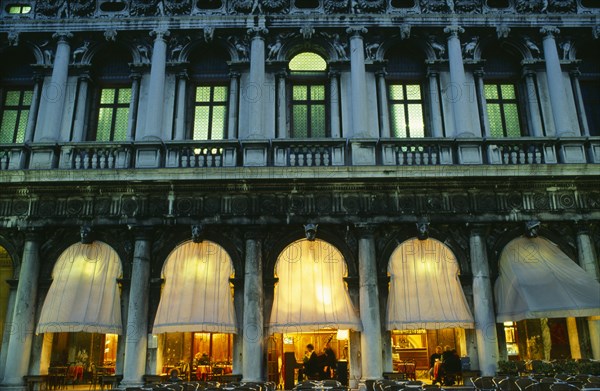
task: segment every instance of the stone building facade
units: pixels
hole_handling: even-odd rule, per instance
[[[271,380],[272,310],[282,283],[275,268],[286,248],[299,241],[321,241],[338,250],[345,264],[344,286],[361,321],[358,328],[314,324],[315,331],[349,328],[348,357],[351,383],[378,378],[395,369],[396,349],[390,324],[391,259],[402,243],[439,243],[452,254],[473,326],[459,328],[457,319],[408,319],[406,329],[452,329],[461,355],[470,357],[471,369],[493,375],[497,362],[509,355],[503,322],[499,321],[501,258],[513,240],[546,240],[597,284],[600,277],[600,115],[598,109],[600,94],[600,7],[592,0],[41,0],[1,1],[0,20],[0,252],[5,285],[1,299],[3,335],[0,357],[0,388],[23,389],[25,376],[48,373],[53,342],[37,329],[44,304],[57,279],[57,262],[73,245],[103,242],[116,252],[122,267],[118,287],[122,328],[116,355],[116,372],[123,375],[122,387],[143,383],[143,375],[160,373],[165,349],[152,331],[166,280],[162,269],[173,250],[180,244],[210,242],[225,250],[235,271],[231,279],[236,331],[231,343],[231,367],[246,380]],[[576,307],[554,318],[544,311],[514,320],[518,335],[528,325],[540,332],[521,338],[519,358],[531,358],[537,343],[544,358],[600,358],[599,308]],[[557,317],[569,336],[560,356],[555,342],[543,336]],[[541,285],[536,293],[543,297],[551,287]]]

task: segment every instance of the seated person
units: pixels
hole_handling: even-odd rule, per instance
[[[442,353],[442,348],[441,346],[437,346],[434,353],[430,356],[429,365],[429,372],[430,378],[434,378],[434,367],[436,362],[441,361]]]
[[[450,355],[448,355],[442,365],[444,369],[444,385],[448,386],[452,386],[457,381],[456,376],[460,375],[462,371],[462,364],[460,358],[457,353],[455,349],[452,349]]]
[[[176,369],[172,369],[170,372],[169,379],[168,377],[167,382],[180,382],[181,380],[179,377],[179,371]]]

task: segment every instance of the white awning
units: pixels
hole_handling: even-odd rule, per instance
[[[285,248],[278,258],[275,269],[278,282],[275,288],[273,306],[270,321],[270,332],[292,333],[306,331],[315,331],[327,329],[345,329],[362,330],[362,324],[352,304],[343,278],[347,275],[347,269],[345,261],[341,253],[332,245],[321,240],[308,241],[304,239],[295,242]]]
[[[499,263],[499,276],[495,284],[495,293],[497,322],[514,321],[525,319],[592,316],[600,315],[600,283],[591,275],[574,262],[553,243],[543,237],[533,238],[522,237],[513,240],[503,249]]]
[[[453,253],[443,244],[435,239],[419,240],[415,238],[403,243],[395,249],[390,258],[388,266],[388,272],[390,276],[390,287],[387,310],[387,330],[415,329],[474,328],[474,321],[466,300],[458,277],[459,269],[457,261]]]
[[[202,332],[237,333],[236,320],[233,299],[232,288],[229,280],[234,274],[233,264],[229,255],[222,247],[211,241],[204,241],[200,243],[195,243],[188,241],[175,249],[168,257],[163,267],[162,274],[164,281],[161,297],[153,327],[153,334],[172,332]]]
[[[44,302],[36,332],[40,333],[57,332],[83,332],[113,334],[122,334],[120,295],[117,280],[122,274],[122,266],[117,253],[108,244],[98,241],[88,244],[77,243],[71,246],[61,254],[54,267],[52,275],[53,280]]]

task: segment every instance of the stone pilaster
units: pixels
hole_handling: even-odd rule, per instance
[[[89,72],[86,70],[81,73],[78,78],[78,87],[74,121],[73,126],[72,138],[71,141],[76,142],[80,142],[84,140],[85,122],[86,118],[88,90],[90,79]]]
[[[239,72],[232,71],[229,75],[230,76],[229,95],[228,118],[228,139],[234,139],[238,138],[239,112],[239,92],[240,76],[241,76]]]
[[[473,288],[474,310],[475,329],[479,356],[479,368],[483,376],[493,376],[497,368],[496,364],[499,359],[497,331],[496,326],[494,308],[494,301],[492,291],[485,239],[485,227],[476,227],[471,230],[470,237],[470,248],[471,266],[473,274]]]
[[[531,126],[530,132],[532,137],[543,137],[544,135],[539,103],[535,82],[535,71],[529,67],[525,66],[523,69],[523,77],[525,80],[527,99],[529,118]]]
[[[574,90],[576,104],[577,108],[577,112],[581,130],[584,136],[589,137],[590,135],[589,126],[587,122],[587,117],[579,79],[582,73],[577,69],[570,71],[571,80]]]
[[[330,130],[331,138],[341,138],[341,124],[340,120],[341,116],[340,111],[340,86],[339,82],[340,72],[334,69],[330,69],[329,73],[330,93]]]
[[[286,87],[287,71],[284,69],[277,73],[277,117],[277,138],[288,138],[287,113],[287,100]]]
[[[377,87],[379,112],[380,132],[380,138],[387,138],[391,137],[389,111],[388,103],[387,86],[385,78],[386,74],[385,70],[381,69],[376,72]]]
[[[136,131],[137,127],[137,116],[139,104],[140,86],[140,82],[141,76],[139,72],[135,71],[129,76],[132,80],[131,91],[131,99],[129,109],[128,122],[128,126],[126,139],[129,141],[135,140]]]
[[[164,93],[165,87],[167,51],[167,44],[166,40],[170,33],[167,29],[156,29],[150,32],[150,35],[155,37],[152,54],[147,106],[145,128],[143,132],[142,138],[150,140],[164,139],[163,128]]]
[[[26,127],[24,142],[29,142],[33,141],[37,120],[40,104],[41,97],[41,93],[43,86],[43,77],[39,74],[36,73],[33,78],[34,83],[33,88],[32,100],[29,111],[29,114]]]
[[[185,125],[186,101],[186,92],[188,76],[186,70],[181,70],[177,75],[177,94],[176,101],[174,139],[179,141],[180,140],[185,140]]]
[[[435,67],[430,66],[427,71],[429,94],[431,105],[431,137],[444,137],[444,132],[440,99],[439,86],[439,72]]]

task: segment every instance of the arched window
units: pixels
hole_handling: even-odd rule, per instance
[[[112,46],[103,50],[93,62],[93,70],[97,86],[94,92],[94,97],[92,105],[93,120],[88,131],[88,140],[93,141],[123,141],[127,139],[127,134],[132,93],[130,75],[130,70],[128,64],[131,60],[131,55],[124,49],[118,46]]]
[[[194,50],[190,57],[190,79],[192,87],[189,92],[192,98],[188,100],[193,103],[189,108],[189,137],[194,140],[221,140],[227,138],[227,114],[229,91],[229,67],[227,63],[229,56],[224,50],[218,47],[202,47]]]
[[[11,61],[4,61],[0,62],[0,144],[21,143],[25,142],[25,133],[29,115],[29,111],[33,98],[33,71],[30,65],[35,62],[33,56],[29,53],[21,49],[11,49],[1,53],[0,54],[3,58],[11,58]]]
[[[327,96],[327,64],[324,58],[313,52],[302,52],[293,57],[289,63],[291,90],[289,99],[291,110],[290,116],[291,120],[290,133],[291,138],[312,138],[325,137],[329,136]]]
[[[388,63],[387,69],[388,104],[390,112],[390,128],[392,137],[405,138],[423,138],[430,132],[426,125],[425,118],[426,113],[423,93],[424,89],[423,80],[426,80],[424,56],[411,47],[397,46],[388,51],[385,56]]]
[[[521,75],[519,60],[514,56],[498,45],[490,45],[484,51],[483,56],[485,60],[484,89],[485,108],[487,116],[487,124],[484,120],[483,128],[487,130],[486,134],[492,137],[519,137],[524,134],[525,129],[524,118],[524,105],[520,104],[522,95],[518,81]]]

